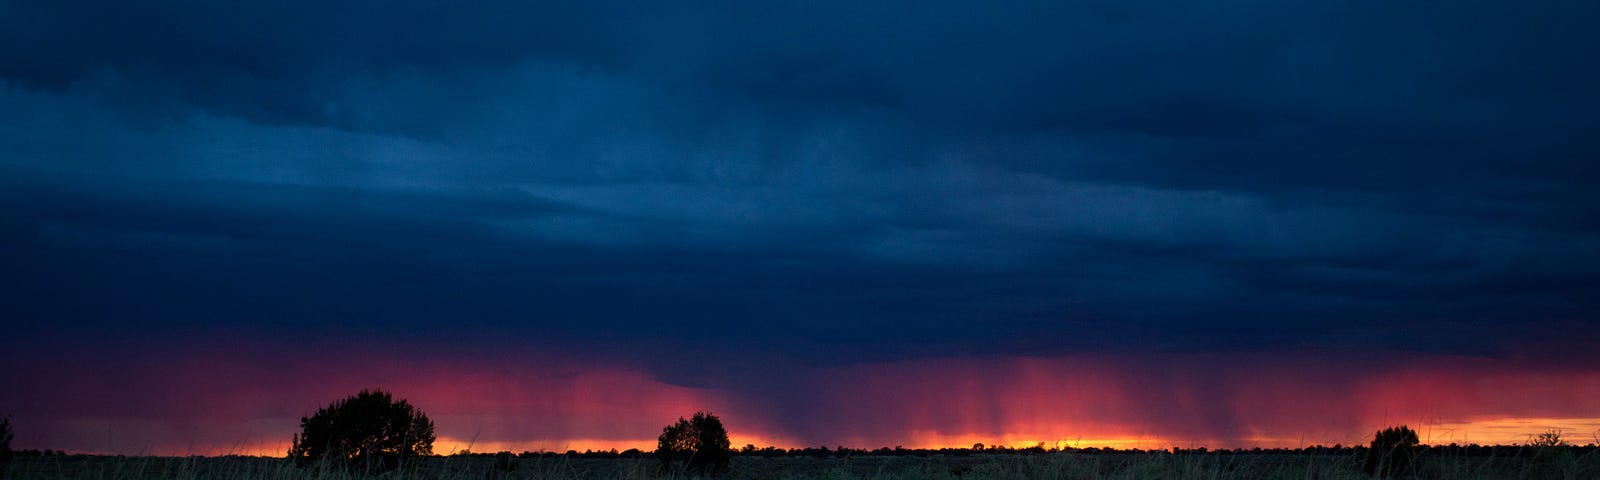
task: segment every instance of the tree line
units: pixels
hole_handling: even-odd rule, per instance
[[[715,476],[726,472],[732,457],[968,456],[973,455],[1028,455],[1048,453],[1214,455],[1304,455],[1353,456],[1360,458],[1363,471],[1376,477],[1403,476],[1416,469],[1416,460],[1424,456],[1531,458],[1542,461],[1567,456],[1600,454],[1600,445],[1572,446],[1560,437],[1560,432],[1550,431],[1531,437],[1527,444],[1518,446],[1448,445],[1421,445],[1417,433],[1405,426],[1390,427],[1375,433],[1372,442],[1363,446],[1314,446],[1291,449],[1236,449],[1178,448],[1151,450],[1036,445],[1027,447],[989,446],[980,443],[968,448],[927,448],[883,447],[874,449],[838,447],[777,448],[748,445],[734,449],[720,418],[708,412],[697,412],[663,428],[654,451],[629,450],[545,452],[478,454],[459,452],[460,456],[494,456],[497,464],[509,468],[517,458],[542,457],[597,458],[657,458],[662,472]],[[366,390],[334,402],[301,419],[301,431],[293,436],[287,457],[302,465],[322,464],[372,474],[415,467],[419,458],[433,456],[434,424],[421,410],[383,390]],[[10,446],[13,435],[9,416],[0,421],[0,476],[13,456],[50,456],[58,452],[33,450],[13,452]]]
[[[396,401],[385,391],[364,391],[319,410],[314,415],[302,418],[302,433],[296,435],[289,456],[303,462],[330,461],[364,472],[386,471],[405,467],[410,459],[432,454],[433,423],[403,400]],[[870,450],[826,447],[799,449],[756,448],[753,444],[733,450],[721,419],[709,412],[698,412],[663,428],[653,455],[663,471],[714,476],[726,472],[733,455],[764,456],[934,455],[1013,454],[1023,455],[1064,452],[1148,454],[1152,451],[1059,447],[1047,447],[1044,443],[1022,448],[976,444],[970,448],[908,449],[900,446]],[[1367,446],[1316,446],[1298,449],[1174,449],[1153,451],[1179,455],[1212,454],[1304,454],[1355,455],[1362,459],[1362,471],[1377,477],[1402,476],[1415,471],[1417,458],[1430,453],[1473,455],[1573,455],[1575,448],[1592,450],[1598,447],[1570,447],[1557,432],[1542,433],[1523,447],[1421,446],[1417,433],[1404,425],[1379,430]],[[584,452],[587,457],[643,457],[644,451],[612,452]],[[507,451],[494,455],[508,466],[514,457]]]
[[[390,393],[379,390],[363,390],[355,395],[334,402],[301,419],[301,432],[294,435],[288,457],[302,464],[326,463],[363,473],[378,473],[414,467],[418,458],[433,455],[432,445],[436,438],[433,423],[425,414],[404,400],[396,400]],[[689,419],[681,418],[675,423],[664,427],[654,454],[660,460],[663,471],[717,476],[727,470],[731,454],[727,431],[717,416],[707,412],[697,412]]]

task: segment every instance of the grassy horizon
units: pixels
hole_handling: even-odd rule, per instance
[[[1311,478],[1334,479],[1373,478],[1359,470],[1359,459],[1351,456],[1318,455],[1247,455],[1231,454],[1180,456],[1151,453],[1132,455],[1065,453],[1039,456],[985,455],[970,457],[936,457],[766,458],[738,457],[724,479],[1070,479],[1198,478],[1232,479]],[[7,478],[27,479],[162,478],[182,480],[208,478],[237,480],[310,478],[323,479],[387,478],[404,479],[674,479],[694,476],[659,472],[653,459],[580,459],[560,458],[524,460],[505,470],[490,459],[463,457],[430,457],[418,470],[365,476],[323,466],[298,467],[281,459],[233,457],[114,457],[72,456],[35,458],[13,464]],[[1516,458],[1433,458],[1419,463],[1415,478],[1508,479],[1590,478],[1600,470],[1600,462],[1592,455],[1548,463]]]
[[[1373,477],[1361,471],[1361,447],[1286,450],[1165,450],[1143,451],[1086,449],[1034,452],[1016,450],[914,451],[817,456],[800,453],[778,455],[736,454],[726,480],[785,479],[1100,479],[1170,478],[1179,479],[1352,479]],[[427,480],[504,479],[672,479],[692,477],[658,471],[658,463],[645,452],[637,456],[598,457],[549,453],[528,455],[480,454],[435,455],[423,458],[415,470],[372,476],[351,474],[324,463],[300,467],[282,457],[221,456],[207,457],[106,456],[85,454],[17,457],[6,471],[6,478],[67,480],[117,478],[254,480],[307,478],[328,479],[385,478]],[[1410,478],[1509,479],[1600,478],[1600,448],[1593,445],[1538,448],[1524,445],[1488,447],[1478,451],[1425,446]]]

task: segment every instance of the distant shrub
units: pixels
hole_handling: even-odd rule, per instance
[[[1559,430],[1552,430],[1532,436],[1527,446],[1535,450],[1529,473],[1542,478],[1556,478],[1560,477],[1575,478],[1567,474],[1576,459],[1575,455],[1570,446],[1562,437]]]
[[[680,418],[676,424],[666,426],[658,440],[657,454],[663,471],[671,471],[675,469],[675,463],[680,461],[684,463],[682,471],[689,474],[719,475],[727,470],[731,456],[729,439],[726,430],[717,416],[704,412],[697,412],[690,420]]]
[[[1539,448],[1562,447],[1567,446],[1567,443],[1562,439],[1560,430],[1551,430],[1533,436],[1529,443],[1529,447]]]
[[[1364,464],[1364,472],[1381,477],[1395,476],[1412,470],[1420,441],[1417,433],[1404,425],[1385,429],[1377,432],[1366,453]]]
[[[414,466],[416,457],[430,455],[435,437],[433,424],[425,415],[403,400],[395,401],[388,392],[364,390],[358,394],[335,402],[312,415],[301,419],[302,432],[294,437],[288,456],[303,465],[319,461],[326,461],[354,472],[377,473]]]

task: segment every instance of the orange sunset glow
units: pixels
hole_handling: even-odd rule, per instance
[[[436,452],[653,450],[661,426],[697,410],[717,412],[730,427],[733,446],[965,448],[977,444],[1017,447],[1210,448],[1294,448],[1312,445],[1359,445],[1383,425],[1412,424],[1430,444],[1515,444],[1552,429],[1582,441],[1600,432],[1600,373],[1578,371],[1531,371],[1513,361],[1460,357],[1425,357],[1386,367],[1361,366],[1360,373],[1339,370],[1351,360],[1293,358],[1267,354],[939,359],[790,370],[791,380],[811,386],[806,396],[758,404],[735,386],[675,386],[637,370],[620,367],[589,367],[553,356],[539,357],[537,370],[515,361],[404,360],[375,352],[356,357],[348,370],[249,371],[246,360],[172,359],[172,365],[136,373],[125,382],[160,382],[154,376],[180,371],[187,379],[225,378],[250,388],[206,393],[225,407],[198,412],[175,410],[154,396],[142,407],[169,428],[138,428],[117,417],[64,416],[34,424],[62,433],[47,441],[76,449],[113,453],[283,455],[297,418],[320,400],[374,381],[385,384],[425,411],[439,424]],[[82,385],[61,394],[87,395],[99,386]],[[108,437],[103,432],[136,429],[143,435]],[[274,385],[286,378],[302,379],[296,384]]]

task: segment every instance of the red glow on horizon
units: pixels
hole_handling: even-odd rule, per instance
[[[722,415],[736,446],[965,448],[977,443],[1016,447],[1215,448],[1286,447],[1364,444],[1382,425],[1409,424],[1430,443],[1518,444],[1533,434],[1558,428],[1580,442],[1600,432],[1600,372],[1541,369],[1506,360],[1437,356],[1380,364],[1271,354],[1037,358],[953,358],[799,370],[795,379],[805,396],[784,405],[742,400],[738,391],[669,385],[640,370],[555,356],[399,359],[377,350],[288,360],[249,352],[195,353],[139,364],[57,362],[70,368],[33,372],[18,383],[52,387],[28,389],[13,414],[18,435],[14,447],[120,454],[283,455],[302,415],[363,388],[384,388],[424,410],[437,424],[435,453],[514,451],[651,450],[662,425],[704,409]]]
[[[1410,424],[1433,443],[1515,444],[1546,430],[1564,430],[1573,438],[1588,438],[1600,431],[1600,373],[1539,371],[1485,358],[1435,357],[1368,374],[1338,370],[1339,362],[1257,356],[1176,355],[1133,359],[1103,358],[1020,358],[952,359],[851,367],[830,375],[839,384],[823,391],[850,391],[850,396],[829,408],[846,411],[850,403],[900,407],[843,423],[843,436],[858,445],[883,445],[898,441],[916,447],[960,447],[979,443],[1023,447],[1035,445],[1134,448],[1205,447],[1218,448],[1291,448],[1320,444],[1363,445],[1380,426]]]

